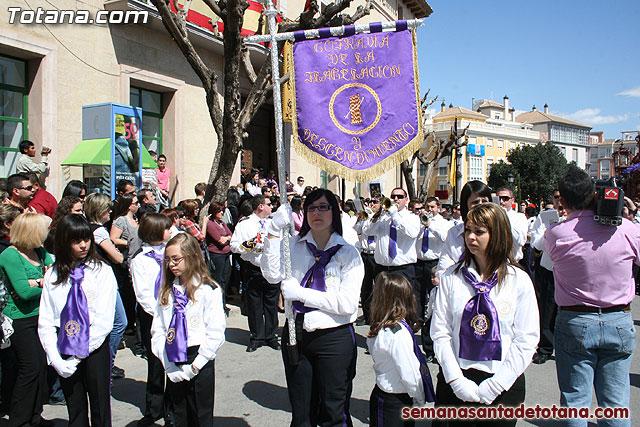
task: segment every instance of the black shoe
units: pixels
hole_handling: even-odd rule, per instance
[[[114,365],[112,369],[112,379],[120,379],[125,377],[125,370]]]
[[[52,399],[50,398],[48,402],[49,405],[58,405],[62,406],[66,405],[66,401],[64,398],[60,399]]]
[[[137,427],[147,427],[151,426],[155,424],[156,419],[149,415],[145,415],[144,417],[137,422]]]
[[[357,318],[355,323],[357,327],[358,326],[362,326],[368,324],[368,323],[367,319],[363,316],[361,316]]]
[[[533,363],[536,364],[543,364],[548,360],[549,360],[551,356],[546,354],[536,352],[536,353],[533,357]]]
[[[247,346],[246,351],[247,352],[254,352],[259,348],[263,346],[263,344],[259,342],[252,342]]]
[[[281,348],[281,347],[277,339],[275,339],[273,340],[267,341],[266,345],[270,347],[275,350],[280,350]]]

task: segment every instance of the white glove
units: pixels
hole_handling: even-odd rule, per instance
[[[479,402],[480,400],[478,393],[478,385],[474,382],[464,377],[461,377],[456,379],[449,383],[454,392],[455,395],[460,399],[467,402]]]
[[[167,372],[167,376],[170,381],[174,383],[177,383],[182,381],[187,380],[187,378],[185,374],[181,368],[176,367],[169,370]]]
[[[185,378],[188,382],[196,376],[192,369],[192,365],[190,364],[186,364],[182,366],[182,371],[186,378]]]
[[[386,211],[392,216],[398,213],[398,209],[396,205],[393,205]]]
[[[488,378],[482,382],[478,387],[478,393],[480,400],[480,402],[486,405],[490,405],[503,391],[502,387],[492,378]]]
[[[53,360],[51,364],[58,374],[60,376],[64,378],[68,378],[73,375],[76,371],[77,367],[81,360],[74,357],[66,360],[64,360],[61,358],[57,360]]]
[[[291,300],[300,301],[304,302],[303,295],[305,289],[301,287],[300,282],[294,278],[289,278],[291,279],[286,279],[281,282],[281,288],[282,294],[285,299]]]
[[[272,217],[272,220],[269,228],[269,232],[276,231],[272,234],[278,235],[281,230],[287,228],[291,223],[291,214],[292,210],[290,204],[287,203],[280,206]]]

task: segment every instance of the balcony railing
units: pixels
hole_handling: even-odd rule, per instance
[[[476,133],[488,134],[488,136],[496,136],[505,137],[505,139],[526,139],[536,141],[540,141],[540,132],[527,129],[523,129],[515,127],[505,126],[476,122],[472,122],[465,120],[458,121],[458,130],[466,129],[469,125],[469,131],[472,131]],[[435,132],[450,131],[452,126],[452,122],[439,122],[431,125]]]

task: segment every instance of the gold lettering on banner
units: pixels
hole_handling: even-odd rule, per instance
[[[316,42],[313,46],[314,53],[330,53],[342,50],[354,50],[368,48],[368,49],[377,48],[382,49],[384,48],[389,49],[389,36],[375,35],[367,35],[369,36],[362,37],[356,40],[350,37],[335,39],[329,39]]]
[[[326,140],[309,129],[304,129],[301,142],[310,146],[319,152],[323,153],[327,159],[342,161],[346,161],[350,164],[355,164],[359,166],[368,165],[372,166],[380,160],[385,158],[387,154],[395,152],[409,141],[418,132],[412,124],[405,122],[402,126],[382,141],[369,148],[363,150],[361,138],[355,137],[352,138],[353,150],[348,150]]]
[[[389,80],[401,76],[401,72],[400,65],[374,65],[374,66],[359,68],[332,68],[321,72],[316,70],[304,72],[305,78],[304,83],[322,83],[326,81],[359,81],[367,79],[384,79]],[[334,60],[340,62],[340,56],[333,55]]]

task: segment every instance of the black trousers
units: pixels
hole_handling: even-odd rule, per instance
[[[378,273],[385,271],[403,274],[409,281],[412,284],[414,296],[416,301],[416,311],[419,321],[422,322],[423,320],[423,314],[420,309],[421,293],[421,284],[416,277],[415,264],[405,264],[407,265],[395,266],[386,266],[378,265]]]
[[[280,290],[278,284],[270,284],[264,278],[259,268],[254,266],[247,262],[245,266],[247,273],[247,297],[248,321],[250,332],[250,341],[262,343],[266,341],[276,340],[278,327],[277,306]]]
[[[352,389],[352,381],[355,376],[355,371],[357,352],[353,325],[349,324],[329,329],[321,329],[311,332],[302,331],[298,336],[298,345],[301,353],[298,366],[292,366],[289,361],[287,345],[289,338],[287,322],[283,331],[283,341],[282,352],[289,397],[292,408],[292,427],[305,426],[352,426],[349,405]]]
[[[48,390],[46,378],[46,357],[37,333],[38,315],[13,321],[14,334],[9,338],[17,360],[17,375],[13,392],[9,416],[10,426],[36,426],[40,424],[43,405],[48,399]]]
[[[441,369],[437,377],[436,398],[435,407],[440,407],[444,406],[451,407],[479,407],[486,406],[480,403],[466,402],[459,399],[454,393],[450,385],[446,383]],[[496,407],[501,404],[504,407],[516,407],[523,403],[525,398],[525,378],[524,373],[518,377],[510,389],[505,391],[498,396],[489,407]],[[515,426],[517,420],[503,420],[492,419],[487,421],[473,420],[448,420],[448,427],[463,426],[487,426],[506,427]],[[464,376],[478,384],[488,378],[492,377],[493,374],[473,369],[462,370]]]
[[[371,394],[369,404],[370,422],[370,426],[375,427],[412,427],[416,424],[414,420],[403,420],[401,417],[403,407],[413,407],[413,399],[406,393],[388,393],[382,390],[376,385]]]
[[[430,331],[431,319],[424,320],[424,315],[428,301],[428,296],[434,286],[432,280],[432,270],[438,263],[438,259],[433,260],[417,260],[415,267],[416,280],[420,283],[421,289],[420,296],[421,296],[418,314],[419,318],[422,322],[421,334],[423,350],[427,356],[434,356],[433,343],[430,336]]]
[[[175,427],[209,427],[213,426],[214,396],[215,392],[215,360],[211,360],[200,370],[199,374],[190,381],[183,381],[176,383],[167,380],[166,391],[175,414]],[[188,347],[187,354],[187,364],[192,363],[198,353],[199,346]]]
[[[365,272],[362,283],[360,299],[364,316],[368,323],[370,311],[371,297],[373,292],[374,282],[377,270],[377,265],[375,262],[374,255],[372,254],[361,253],[362,258],[365,270]]]
[[[101,346],[80,362],[75,373],[67,378],[60,377],[61,386],[66,400],[70,427],[106,427],[111,426],[110,393],[111,385],[111,352],[109,344],[109,335]],[[89,424],[89,407],[91,411],[91,421]],[[89,404],[87,404],[87,394],[89,399]]]
[[[223,299],[223,306],[226,307],[226,295],[228,290],[231,274],[230,253],[223,254],[208,252],[210,264],[209,269],[215,282],[221,287]]]
[[[142,342],[146,349],[148,368],[147,372],[146,395],[145,401],[146,405],[144,415],[152,418],[155,420],[165,416],[166,412],[165,385],[165,370],[160,360],[151,352],[151,328],[153,317],[144,311],[141,306],[138,306],[138,317],[140,324],[141,337]]]
[[[128,322],[127,329],[134,329],[136,316],[136,298],[128,268],[128,265],[125,269],[121,266],[113,266],[113,270],[118,284],[118,291],[120,294],[126,314]]]
[[[553,347],[555,322],[558,309],[555,299],[555,285],[553,272],[539,265],[535,275],[535,287],[538,303],[540,322],[540,338],[537,351],[542,354],[549,355],[553,353],[554,345]]]

